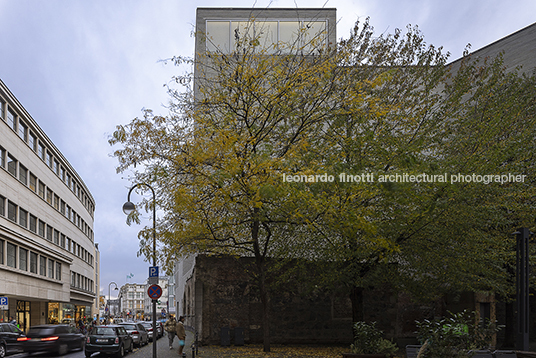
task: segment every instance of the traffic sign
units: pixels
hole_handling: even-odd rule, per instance
[[[159,267],[157,266],[152,266],[150,267],[149,268],[149,277],[158,277],[159,275]]]
[[[162,288],[158,285],[154,284],[149,287],[147,292],[149,297],[155,300],[161,297],[162,293]]]
[[[0,310],[8,310],[8,297],[2,296],[0,298]]]

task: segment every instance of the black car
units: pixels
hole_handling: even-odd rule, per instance
[[[85,336],[77,331],[75,328],[65,324],[55,325],[39,325],[30,327],[30,328],[25,338],[18,339],[22,342],[23,351],[28,353],[45,352],[54,354],[63,355],[73,350],[78,349],[82,350],[84,348]]]
[[[14,325],[9,323],[0,323],[0,358],[4,357],[8,354],[20,352],[22,351],[21,347],[21,343],[20,339],[25,337],[24,332]]]
[[[93,353],[98,352],[106,354],[114,354],[118,357],[123,357],[127,351],[132,352],[134,346],[132,337],[128,333],[124,326],[118,325],[109,325],[105,326],[96,326],[92,328],[87,337],[85,348],[85,356],[90,357]]]

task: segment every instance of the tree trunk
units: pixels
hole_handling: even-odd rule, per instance
[[[350,295],[352,306],[352,318],[353,322],[364,321],[364,289],[361,287],[353,287]]]
[[[262,273],[259,279],[260,292],[260,296],[262,305],[262,315],[263,337],[263,348],[264,352],[270,352],[270,329],[269,325],[270,323],[269,316],[270,318],[269,312],[270,302],[265,280],[266,280],[265,274],[264,267],[262,269]]]

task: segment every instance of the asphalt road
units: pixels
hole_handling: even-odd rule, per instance
[[[178,339],[175,337],[172,350],[169,349],[167,334],[156,341],[157,347],[157,358],[178,358]],[[149,344],[140,348],[135,348],[133,352],[126,353],[125,357],[140,358],[153,358],[153,343],[150,342]],[[192,354],[191,345],[193,333],[187,331],[187,339],[184,351],[187,355],[188,358],[191,358]],[[84,351],[77,350],[61,356],[65,358],[85,358]],[[31,357],[27,353],[21,353],[19,354],[11,355],[6,358],[22,358]],[[31,356],[37,358],[47,358],[52,356],[47,353],[38,353]],[[102,357],[106,357],[105,355],[97,354],[93,354],[91,358]]]

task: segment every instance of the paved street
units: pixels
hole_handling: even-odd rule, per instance
[[[167,335],[164,335],[163,337],[157,340],[157,358],[178,358],[178,352],[179,342],[176,336],[173,343],[173,348],[171,351],[169,348]],[[153,358],[153,347],[152,343],[150,343],[143,347],[134,349],[134,352],[126,354],[126,357],[139,358]],[[192,358],[192,351],[191,347],[194,337],[193,333],[187,330],[187,334],[186,345],[184,351],[187,355],[188,358]],[[74,351],[63,356],[65,358],[85,358],[84,351]],[[29,356],[24,353],[8,356],[10,358],[24,358]],[[43,353],[32,355],[32,357],[46,358],[50,357],[50,354]],[[104,357],[104,355],[97,354],[93,354],[91,358]]]

